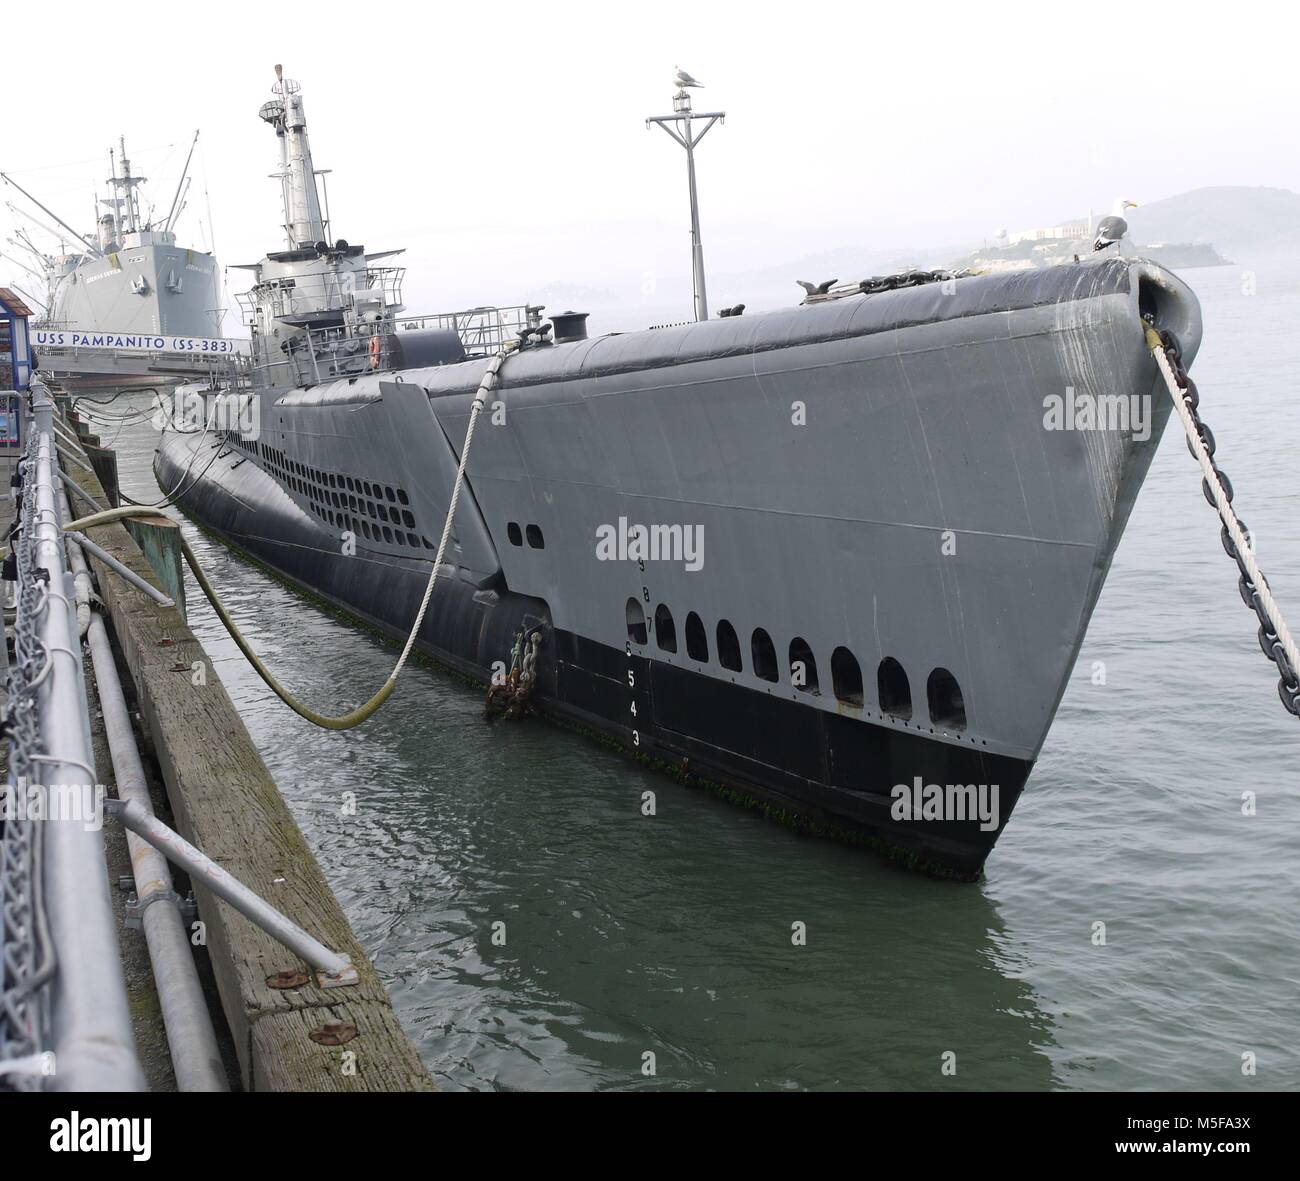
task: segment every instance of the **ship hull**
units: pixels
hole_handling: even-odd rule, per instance
[[[534,350],[508,359],[499,396],[475,436],[451,554],[417,642],[431,656],[485,682],[502,667],[521,632],[541,629],[536,708],[799,823],[875,843],[920,865],[964,878],[977,875],[1016,804],[1054,715],[1113,554],[1169,411],[1141,337],[1141,309],[1181,334],[1189,358],[1200,337],[1194,297],[1159,268],[1114,262],[1053,275],[993,277],[843,300],[828,306]],[[482,361],[261,395],[257,427],[223,445],[201,434],[165,436],[155,466],[161,483],[195,519],[283,575],[393,635],[405,635],[425,586]],[[1082,391],[1148,399],[1146,429],[1048,429],[1044,407]],[[696,531],[703,552],[644,556],[625,544],[631,522]]]

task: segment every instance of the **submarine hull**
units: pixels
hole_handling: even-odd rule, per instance
[[[529,349],[509,356],[475,431],[451,543],[417,642],[429,656],[485,682],[504,669],[522,634],[540,632],[535,708],[793,822],[875,845],[924,868],[963,878],[976,877],[1010,816],[1046,736],[1169,409],[1143,338],[1142,316],[1176,332],[1189,363],[1201,336],[1196,298],[1171,274],[1143,261],[1112,260],[1038,272],[976,277],[836,300],[785,311]],[[258,393],[247,428],[230,434],[168,432],[155,459],[159,482],[193,518],[285,577],[394,636],[405,636],[417,612],[443,525],[473,396],[488,361],[481,359]]]

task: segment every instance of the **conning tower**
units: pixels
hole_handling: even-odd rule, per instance
[[[285,249],[267,254],[261,261],[241,267],[255,272],[255,286],[239,299],[254,337],[254,360],[261,377],[276,386],[302,384],[320,380],[322,362],[332,371],[339,354],[351,354],[367,347],[369,336],[390,333],[394,316],[402,309],[400,290],[403,268],[371,266],[372,261],[401,251],[367,256],[363,247],[340,239],[331,244],[328,194],[322,180],[326,173],[314,167],[300,83],[285,77],[278,63],[272,99],[261,106],[258,116],[276,130],[281,167],[272,176],[280,181]]]

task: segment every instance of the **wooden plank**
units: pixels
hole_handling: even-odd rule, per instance
[[[159,516],[127,519],[123,524],[144,555],[156,577],[153,583],[174,600],[182,617],[187,618],[184,589],[184,562],[180,545],[180,527],[168,517]]]
[[[162,607],[90,558],[137,693],[142,717],[164,780],[178,829],[185,837],[329,947],[347,954],[359,971],[359,985],[323,990],[313,982],[288,992],[269,988],[267,978],[302,966],[288,950],[201,887],[195,887],[224,1010],[235,1042],[246,1089],[436,1090],[397,1019],[382,983],[359,943],[202,646],[176,609]],[[154,580],[152,568],[125,528],[118,523],[91,528],[92,539],[145,579]],[[361,1030],[358,1037],[328,1057],[306,1034],[328,1020],[349,1020]],[[366,1066],[352,1075],[336,1068],[338,1051],[350,1048]],[[102,498],[103,490],[89,472],[73,468],[72,478],[91,495]]]
[[[373,1060],[370,1048],[385,1019],[384,1008],[371,1001],[345,1002],[327,1009],[300,1009],[264,1017],[252,1029],[256,1051],[253,1057],[259,1067],[251,1086],[252,1091],[308,1089],[319,1091],[394,1090],[408,1091],[429,1089],[427,1076],[398,1077],[391,1062]],[[309,1036],[337,1022],[353,1025],[358,1032],[354,1038],[339,1045],[318,1044]],[[296,1047],[305,1042],[314,1049],[304,1060],[297,1052],[285,1054],[282,1046]],[[292,1060],[297,1077],[287,1075],[281,1065]]]

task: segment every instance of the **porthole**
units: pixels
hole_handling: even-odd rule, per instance
[[[648,639],[645,615],[641,604],[636,598],[628,598],[626,605],[626,620],[628,636],[631,641],[639,645],[645,645]]]
[[[523,543],[522,532],[519,525],[515,522],[509,522],[507,525],[507,536],[510,543],[519,548]]]
[[[673,653],[677,652],[677,643],[674,620],[670,610],[665,604],[659,604],[656,609],[654,619],[657,644],[661,650]]]
[[[525,534],[528,544],[531,548],[540,549],[544,549],[544,541],[542,532],[539,526],[532,524],[526,526]]]
[[[953,674],[945,668],[935,668],[927,680],[927,694],[930,718],[934,725],[957,730],[966,729],[967,719],[962,692]]]
[[[857,659],[846,647],[840,646],[833,651],[831,661],[832,681],[836,698],[846,704],[860,707],[864,706],[864,697],[861,670]]]
[[[814,655],[809,644],[803,638],[797,637],[791,641],[789,648],[789,660],[791,684],[795,689],[812,694],[819,694],[818,672]]]
[[[751,658],[754,675],[761,679],[775,683],[779,678],[778,665],[775,647],[770,635],[763,628],[758,628],[753,631],[751,639]]]
[[[699,616],[694,612],[690,612],[686,618],[685,625],[685,637],[687,652],[690,659],[702,663],[707,663],[709,659],[709,651],[706,630]]]
[[[720,663],[723,667],[732,671],[741,671],[743,667],[739,642],[737,634],[730,622],[724,619],[718,622],[716,633],[716,638],[718,657]]]
[[[910,685],[905,671],[900,663],[892,657],[886,657],[878,667],[878,696],[881,712],[903,720],[909,720],[912,715],[912,703]]]

